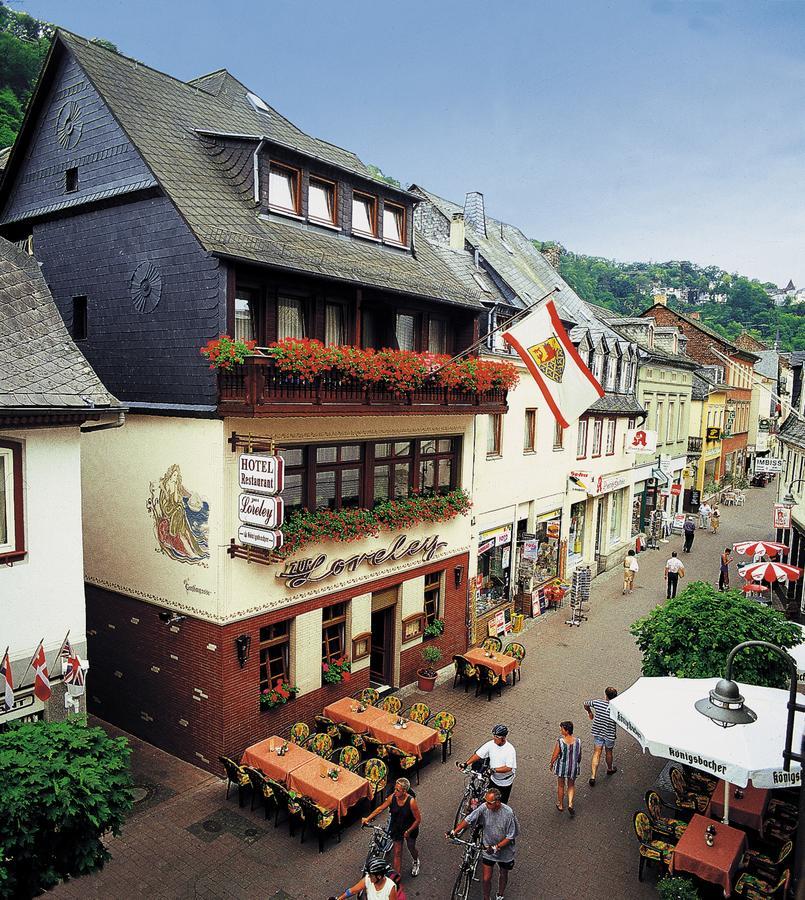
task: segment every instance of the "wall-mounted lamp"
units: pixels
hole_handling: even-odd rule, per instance
[[[463,579],[464,569],[463,565],[458,565],[454,567],[454,572],[455,586],[458,588],[461,584]]]
[[[175,625],[185,620],[188,617],[169,610],[164,610],[159,613],[159,618],[162,623],[169,625]]]
[[[242,634],[235,639],[236,651],[240,667],[244,668],[248,660],[250,651],[251,637],[246,634]]]

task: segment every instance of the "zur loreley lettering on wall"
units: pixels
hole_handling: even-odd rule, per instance
[[[283,535],[280,529],[283,523],[284,509],[283,499],[277,496],[284,488],[284,466],[281,456],[256,453],[241,453],[238,462],[238,472],[240,492],[238,503],[238,513],[240,524],[238,530],[238,540],[241,544],[268,550],[278,549],[283,544]]]

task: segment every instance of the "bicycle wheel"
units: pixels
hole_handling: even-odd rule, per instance
[[[470,813],[476,808],[479,802],[475,795],[472,791],[468,790],[464,792],[459,804],[454,821],[454,827]]]
[[[472,872],[462,866],[462,867],[456,879],[451,896],[451,900],[468,900],[470,890],[472,883]]]

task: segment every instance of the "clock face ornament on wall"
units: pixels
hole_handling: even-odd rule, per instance
[[[59,143],[63,149],[70,150],[76,147],[80,140],[83,129],[83,111],[81,106],[75,99],[65,103],[61,108],[58,115],[56,125],[56,132]]]
[[[131,278],[130,287],[133,304],[136,310],[141,313],[150,313],[158,306],[161,297],[162,283],[162,276],[156,265],[150,262],[142,262],[136,268]]]

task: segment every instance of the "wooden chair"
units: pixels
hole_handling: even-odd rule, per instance
[[[270,809],[274,807],[276,803],[276,797],[274,791],[265,775],[258,769],[246,766],[244,768],[249,778],[252,789],[251,810],[254,810],[255,803],[258,798],[262,798],[266,820],[268,819]]]
[[[398,696],[389,695],[377,704],[377,707],[389,713],[398,714],[402,707],[402,702]]]
[[[426,724],[438,731],[439,735],[439,739],[442,746],[442,763],[446,762],[447,757],[452,754],[452,735],[456,722],[455,716],[444,709],[434,715]]]
[[[362,735],[356,732],[349,726],[345,724],[339,723],[338,727],[340,734],[340,742],[344,745],[355,747],[361,754],[365,748],[365,743]]]
[[[333,749],[333,742],[329,735],[322,732],[312,734],[302,746],[306,749],[324,758],[328,758]]]
[[[338,725],[334,721],[323,715],[318,714],[314,716],[314,721],[317,732],[322,733],[326,733],[334,741],[338,741],[341,736]]]
[[[389,762],[395,762],[401,774],[408,776],[408,773],[413,772],[416,776],[416,782],[419,786],[419,760],[417,756],[409,754],[392,744],[387,744],[388,756]]]
[[[695,813],[704,814],[709,803],[710,797],[706,794],[694,792],[687,783],[681,770],[672,766],[669,771],[672,788],[675,796],[676,807],[681,810],[689,810]]]
[[[748,872],[741,874],[735,886],[735,894],[745,897],[749,900],[765,900],[772,897],[786,898],[790,880],[790,870],[786,869],[777,880],[769,880]]]
[[[319,852],[322,853],[324,849],[324,841],[328,832],[335,830],[337,835],[338,842],[341,842],[341,830],[334,810],[330,810],[305,796],[301,796],[298,801],[302,809],[302,826],[300,843],[304,843],[306,833],[309,828],[315,830],[318,838]]]
[[[638,871],[638,880],[642,882],[643,876],[643,871],[646,860],[658,862],[662,866],[669,867],[672,857],[674,848],[672,844],[654,837],[649,818],[647,814],[641,811],[634,814],[633,823],[634,830],[639,842],[640,861]]]
[[[491,701],[493,690],[496,690],[498,695],[501,696],[502,681],[502,677],[491,669],[485,666],[479,665],[478,668],[479,673],[478,678],[478,683],[476,689],[476,698],[481,692],[486,691],[488,701]]]
[[[526,649],[520,642],[510,642],[505,648],[504,653],[518,660],[518,664],[517,668],[513,674],[519,679],[521,679],[521,664],[526,655]],[[512,679],[512,684],[514,681],[514,676]]]
[[[404,711],[402,715],[410,720],[424,725],[432,715],[430,708],[426,703],[419,702],[414,704],[406,710]]]
[[[464,683],[466,693],[472,680],[477,682],[478,676],[478,668],[463,656],[459,655],[454,655],[453,660],[455,671],[453,687],[455,688],[458,683]]]
[[[220,756],[219,759],[225,770],[227,780],[226,799],[228,799],[230,788],[234,785],[238,790],[238,795],[239,807],[243,807],[245,800],[245,791],[251,784],[250,779],[245,767],[238,765],[235,761],[228,757]]]
[[[361,763],[356,770],[356,773],[367,779],[370,783],[372,787],[372,794],[370,800],[372,809],[377,803],[378,799],[383,800],[388,782],[388,768],[385,762],[378,758],[370,758]]]
[[[675,842],[681,837],[687,827],[688,823],[681,819],[665,817],[662,813],[664,805],[658,793],[652,789],[645,793],[645,802],[653,833],[664,839]]]
[[[331,753],[329,757],[330,760],[350,770],[354,770],[360,763],[361,759],[361,755],[357,748],[351,745],[347,745],[340,748],[335,748]]]
[[[483,639],[481,646],[485,651],[500,652],[502,648],[502,642],[500,638],[493,636]]]
[[[353,695],[353,699],[355,699],[366,705],[375,705],[379,699],[379,694],[377,690],[373,688],[364,688]]]

